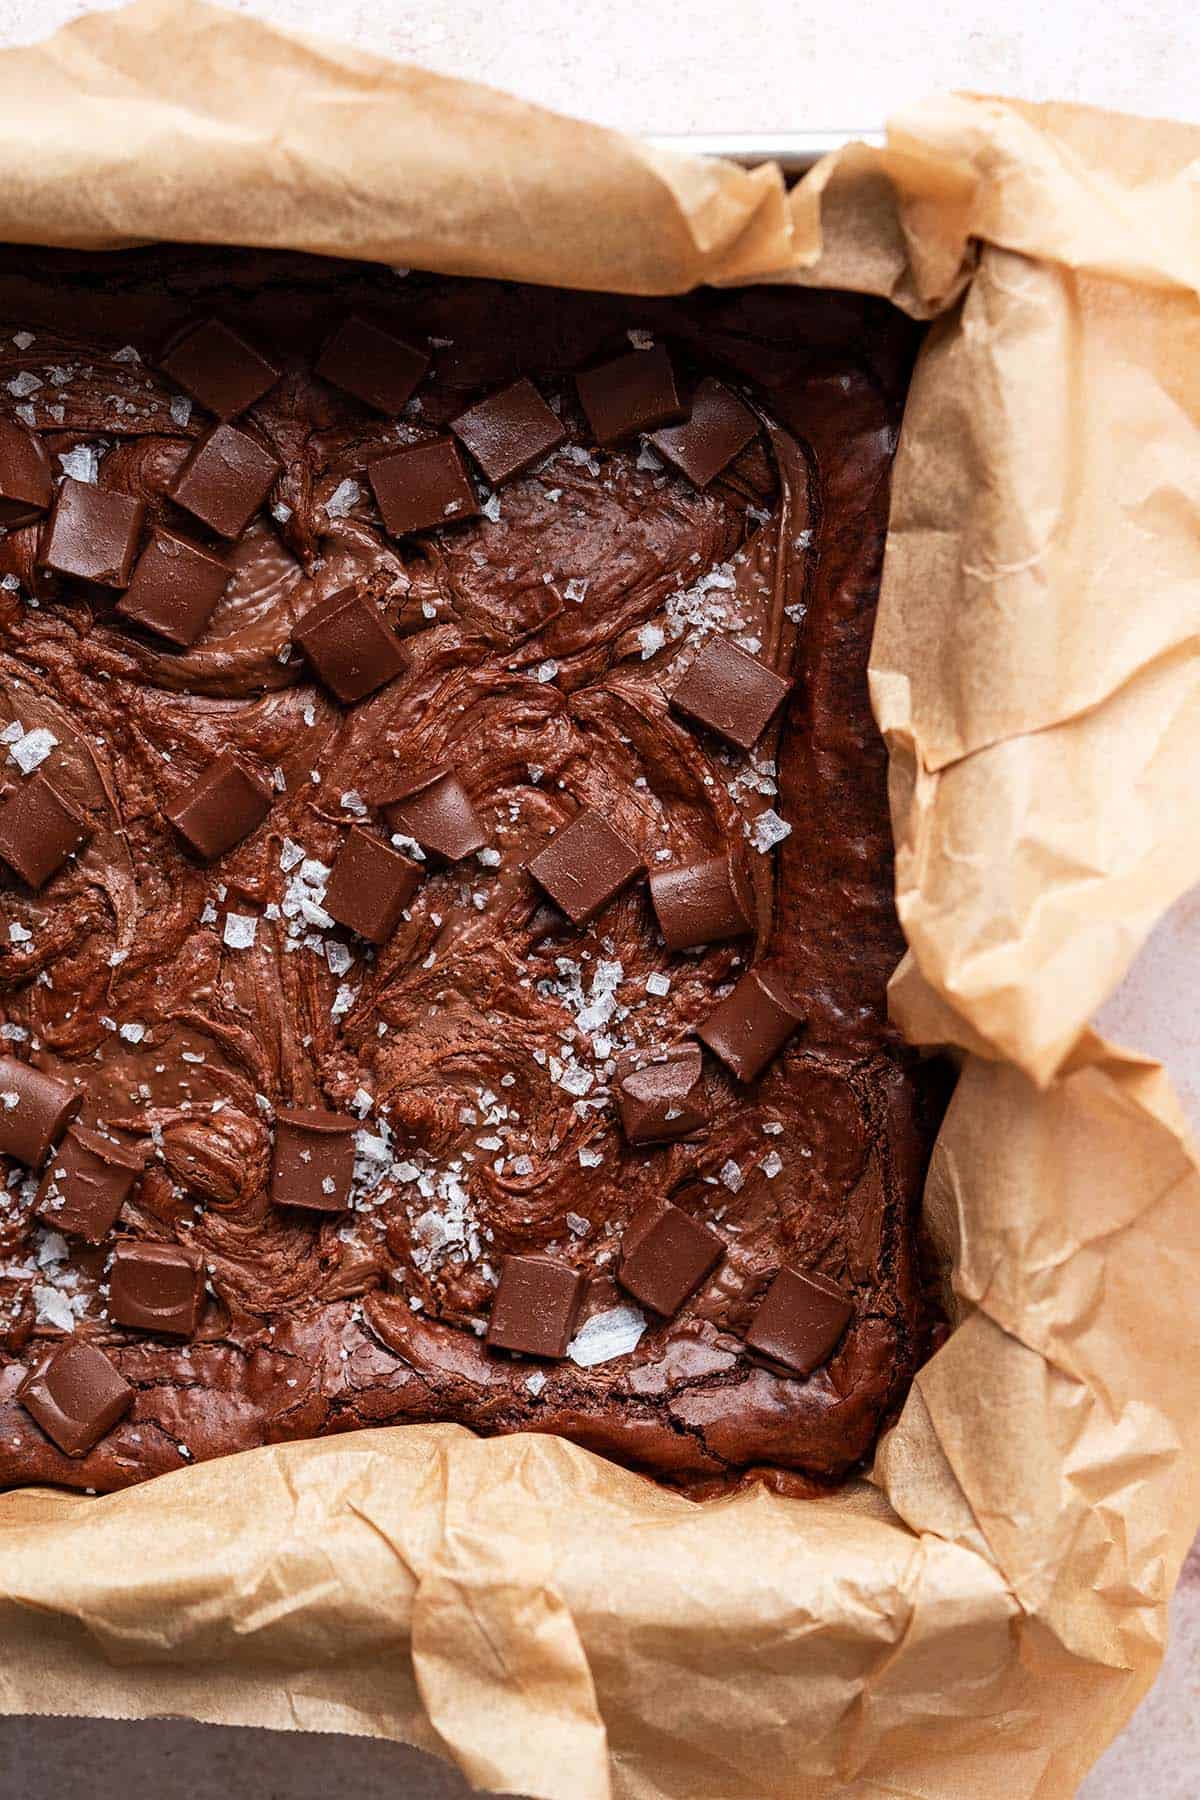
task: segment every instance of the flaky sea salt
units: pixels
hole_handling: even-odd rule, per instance
[[[792,827],[772,809],[768,808],[755,819],[750,837],[754,847],[761,855],[767,853],[791,834]]]
[[[669,994],[671,985],[670,978],[661,972],[653,972],[646,977],[645,986],[648,993],[659,997],[663,997]]]
[[[550,683],[556,678],[559,672],[559,666],[556,661],[548,659],[539,665],[535,671],[537,681],[542,684]]]
[[[588,1368],[630,1353],[635,1349],[647,1327],[645,1316],[635,1307],[619,1306],[595,1315],[582,1326],[568,1347],[567,1355],[577,1366]]]
[[[60,453],[58,459],[66,475],[82,483],[93,485],[97,482],[100,458],[98,449],[94,445],[80,444],[73,447],[69,452]]]
[[[362,497],[362,490],[355,480],[348,478],[340,482],[325,504],[326,514],[331,518],[348,516],[354,506],[358,504]]]
[[[777,1151],[771,1150],[763,1160],[760,1166],[763,1174],[770,1180],[774,1180],[781,1172],[784,1166],[782,1157]]]
[[[738,1192],[744,1184],[744,1177],[741,1169],[735,1160],[729,1159],[723,1165],[719,1171],[719,1179],[728,1190],[734,1193]]]
[[[647,660],[655,655],[663,646],[666,640],[665,633],[661,627],[650,622],[641,627],[639,634],[642,660]]]
[[[256,916],[242,915],[230,912],[226,916],[223,937],[224,944],[231,949],[248,949],[255,944],[258,922]]]
[[[59,742],[48,729],[39,727],[25,733],[10,744],[9,757],[25,774],[30,774],[48,758]]]

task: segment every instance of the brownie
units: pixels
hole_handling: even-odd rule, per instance
[[[481,1432],[554,1432],[698,1494],[759,1472],[798,1487],[834,1483],[868,1456],[931,1342],[918,1206],[946,1082],[904,1046],[886,1016],[886,982],[903,949],[893,905],[885,758],[865,686],[896,436],[917,333],[894,309],[867,297],[768,289],[646,300],[455,279],[285,254],[168,246],[104,256],[23,248],[0,252],[0,428],[47,482],[22,484],[0,555],[3,765],[0,1143],[0,1481],[111,1490],[204,1457],[355,1428],[447,1419]],[[171,591],[187,632],[153,631],[120,593],[163,534],[195,547]],[[53,551],[64,481],[77,515],[78,555]],[[71,827],[50,850],[35,799],[49,792]],[[374,379],[379,345],[406,359],[402,382]],[[83,538],[120,519],[120,556]],[[355,370],[329,357],[353,337]]]

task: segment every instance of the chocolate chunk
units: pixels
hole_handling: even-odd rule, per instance
[[[53,479],[48,457],[40,439],[14,421],[0,418],[0,527],[11,529],[31,522],[48,509],[53,497]]]
[[[584,810],[527,863],[528,873],[576,926],[590,923],[621,891],[646,871],[640,852],[611,827],[598,811]]]
[[[725,1254],[725,1244],[719,1236],[672,1203],[652,1199],[633,1218],[623,1235],[617,1279],[641,1304],[666,1317],[672,1317],[715,1268]]]
[[[220,423],[198,440],[169,488],[170,497],[218,535],[230,539],[237,538],[266,498],[283,464],[255,438],[232,424]]]
[[[19,784],[0,806],[0,856],[28,886],[38,889],[93,835],[90,822],[56,789],[45,772],[39,772]]]
[[[700,1091],[702,1059],[699,1047],[691,1043],[665,1047],[647,1047],[626,1052],[617,1060],[615,1087],[623,1131],[629,1144],[638,1145],[671,1142],[688,1136],[708,1122]]]
[[[181,648],[189,648],[202,633],[223,594],[231,573],[226,564],[186,539],[165,530],[157,530],[139,558],[130,583],[115,609],[122,617],[153,632]]]
[[[129,496],[67,477],[58,491],[38,558],[41,564],[55,572],[116,588],[124,588],[129,580],[145,516],[145,504]]]
[[[405,666],[402,645],[373,601],[367,600],[349,586],[321,600],[301,617],[291,634],[317,674],[343,704],[352,704],[395,678]]]
[[[454,862],[483,848],[487,842],[487,837],[468,794],[454,770],[436,769],[428,774],[407,778],[390,788],[383,806],[385,820],[394,832],[413,839],[422,849],[446,862]]]
[[[827,1360],[842,1336],[854,1309],[838,1286],[821,1275],[796,1272],[784,1267],[774,1278],[758,1308],[745,1340],[747,1347],[787,1372],[804,1376]]]
[[[52,1145],[57,1141],[82,1103],[82,1092],[71,1084],[9,1056],[0,1058],[0,1152],[32,1168],[40,1167]]]
[[[488,1346],[530,1356],[557,1359],[565,1357],[586,1289],[586,1278],[569,1266],[547,1257],[507,1255],[503,1258],[498,1286],[493,1300],[486,1338]]]
[[[579,398],[595,441],[602,446],[611,446],[628,437],[683,418],[686,414],[678,396],[671,362],[666,349],[658,344],[650,350],[630,352],[596,368],[578,373],[575,377]]]
[[[320,1110],[296,1109],[277,1112],[270,1189],[274,1204],[325,1212],[344,1210],[348,1204],[355,1155],[354,1134],[360,1127],[357,1119]]]
[[[756,968],[745,974],[728,997],[719,1003],[696,1029],[696,1034],[728,1067],[741,1082],[750,1082],[759,1075],[794,1031],[805,1021],[803,1013],[790,999],[777,976]]]
[[[69,1128],[48,1164],[37,1193],[36,1211],[45,1224],[79,1237],[92,1244],[98,1244],[109,1234],[145,1164],[144,1152],[95,1132],[76,1126]]]
[[[700,488],[705,488],[738,454],[757,433],[758,421],[752,410],[715,379],[705,378],[696,389],[689,417],[682,423],[653,433],[650,442],[659,454]]]
[[[728,639],[716,637],[709,640],[676,687],[671,697],[671,707],[679,714],[710,729],[743,750],[750,751],[793,685]]]
[[[457,522],[475,516],[480,508],[459,451],[451,438],[444,438],[417,444],[379,458],[370,464],[367,472],[387,531],[393,536],[402,536]]]
[[[382,944],[391,936],[421,880],[421,867],[358,827],[353,828],[334,860],[323,903],[325,910],[337,921],[373,943]]]
[[[144,1242],[122,1242],[116,1246],[111,1270],[108,1310],[112,1320],[128,1328],[190,1338],[195,1334],[205,1305],[205,1275],[202,1257],[195,1251],[172,1244]]]
[[[530,380],[524,378],[473,406],[450,423],[450,429],[470,453],[493,488],[523,472],[565,441],[567,435],[558,417]]]
[[[675,951],[743,936],[754,929],[753,901],[741,862],[732,851],[726,851],[705,860],[655,871],[649,879],[651,899],[666,946]]]
[[[279,370],[233,329],[216,319],[207,319],[176,338],[158,362],[161,371],[208,410],[224,421],[236,416],[264,395],[279,379]]]
[[[135,1392],[104,1353],[82,1339],[70,1338],[28,1377],[17,1396],[25,1409],[63,1454],[76,1458],[83,1457],[123,1418],[133,1404]]]
[[[399,414],[428,370],[429,358],[425,353],[361,317],[351,316],[331,334],[315,365],[317,375],[382,413]]]
[[[271,791],[263,779],[229,750],[220,753],[181,799],[168,809],[165,815],[202,859],[209,861],[227,852],[254,831],[266,817],[271,807]]]

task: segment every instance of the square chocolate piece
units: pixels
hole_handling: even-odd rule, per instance
[[[567,435],[559,418],[530,380],[524,378],[477,404],[450,422],[450,428],[478,465],[493,488],[523,472],[565,441]]]
[[[324,909],[338,922],[373,943],[382,944],[392,935],[420,882],[422,873],[420,866],[360,828],[354,826],[334,859],[323,902]]]
[[[596,444],[608,448],[636,434],[682,419],[686,412],[679,399],[670,357],[660,344],[649,350],[634,350],[596,368],[580,372],[575,376],[579,399]]]
[[[343,704],[352,704],[394,679],[404,668],[403,646],[374,603],[349,586],[321,600],[298,620],[292,635],[316,673]]]
[[[47,1166],[37,1193],[36,1212],[45,1224],[96,1246],[110,1233],[145,1164],[145,1152],[79,1126],[69,1128]]]
[[[165,811],[168,819],[203,860],[210,861],[226,853],[257,829],[270,812],[272,793],[265,781],[229,750],[220,753],[181,799]]]
[[[194,1336],[205,1306],[205,1270],[199,1252],[173,1244],[149,1242],[120,1242],[116,1247],[111,1268],[108,1310],[113,1321],[127,1328],[186,1338]]]
[[[457,447],[449,437],[416,444],[376,459],[368,466],[368,475],[387,531],[395,538],[459,522],[479,514],[477,498]]]
[[[503,1258],[499,1281],[492,1304],[486,1339],[488,1346],[524,1355],[558,1360],[565,1357],[586,1290],[586,1278],[569,1266],[548,1257],[507,1255]]]
[[[853,1307],[837,1284],[818,1274],[799,1273],[785,1267],[775,1276],[756,1312],[745,1340],[747,1347],[786,1372],[804,1376],[826,1361],[838,1344],[852,1315]]]
[[[355,1154],[354,1135],[361,1125],[357,1119],[320,1110],[294,1109],[277,1112],[270,1186],[271,1199],[275,1204],[322,1212],[337,1212],[348,1207]]]
[[[651,435],[650,442],[659,455],[683,474],[698,488],[703,489],[724,469],[757,434],[758,420],[755,414],[725,386],[712,378],[706,378],[697,386],[689,416],[683,423],[660,430]]]
[[[384,414],[399,414],[425,375],[430,361],[426,353],[361,317],[352,316],[338,326],[327,341],[314,367],[318,376]]]
[[[701,1095],[702,1059],[699,1047],[693,1042],[670,1046],[641,1048],[628,1051],[618,1058],[614,1084],[624,1137],[634,1146],[681,1140],[705,1125],[708,1117]]]
[[[632,1219],[623,1236],[617,1280],[644,1306],[665,1317],[673,1316],[711,1273],[725,1254],[725,1243],[718,1235],[670,1202],[652,1200]]]
[[[38,560],[44,566],[58,573],[116,588],[127,586],[146,514],[143,501],[66,476],[55,499]]]
[[[134,1403],[135,1389],[125,1381],[111,1360],[100,1349],[80,1338],[70,1338],[32,1373],[17,1394],[18,1400],[60,1451],[73,1458],[83,1458],[125,1415]]]
[[[189,648],[200,637],[223,594],[231,573],[226,564],[183,537],[165,530],[157,530],[139,558],[130,583],[115,609],[122,617],[153,632],[180,648]]]
[[[220,423],[198,440],[177,475],[169,491],[172,499],[218,535],[228,539],[237,538],[261,506],[283,467],[278,458],[255,438],[230,423]]]
[[[487,836],[466,790],[454,770],[436,769],[430,773],[405,780],[390,789],[383,805],[384,818],[394,832],[412,839],[425,851],[444,862],[455,862],[485,847]]]
[[[0,806],[0,856],[28,886],[39,890],[92,835],[91,823],[55,788],[47,775],[40,771],[18,785]]]
[[[207,319],[177,337],[159,360],[158,367],[179,387],[223,421],[236,416],[262,397],[279,379],[279,370],[235,331],[217,319]]]
[[[31,522],[49,509],[53,496],[53,478],[48,456],[39,438],[14,421],[0,418],[0,527],[11,529]]]
[[[707,642],[674,690],[670,701],[672,709],[691,721],[706,727],[746,752],[753,748],[793,685],[730,640],[716,636]]]
[[[747,971],[734,988],[695,1029],[696,1035],[724,1062],[737,1079],[745,1083],[755,1079],[804,1021],[804,1013],[791,1001],[778,976],[757,968]]]
[[[62,1134],[82,1103],[83,1093],[72,1084],[10,1056],[0,1056],[0,1152],[34,1169],[40,1167],[50,1149]]]
[[[650,873],[650,897],[667,948],[673,952],[746,935],[754,929],[753,895],[738,856],[730,850],[690,864],[672,866]]]
[[[638,850],[613,829],[599,812],[587,808],[554,837],[527,865],[529,874],[576,926],[589,923],[628,885],[645,873],[645,865]]]

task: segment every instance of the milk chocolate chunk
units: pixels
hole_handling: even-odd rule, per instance
[[[778,976],[755,967],[744,975],[726,998],[696,1028],[696,1035],[723,1061],[739,1081],[750,1082],[757,1077],[804,1020],[804,1014],[789,998]]]
[[[617,1280],[645,1307],[665,1317],[673,1316],[711,1273],[725,1254],[725,1244],[718,1235],[670,1202],[652,1200],[631,1220],[622,1240]]]
[[[205,1305],[205,1273],[202,1259],[198,1252],[172,1244],[148,1242],[121,1242],[115,1249],[110,1275],[108,1310],[113,1321],[129,1328],[188,1338],[195,1334]]]
[[[585,1277],[567,1265],[541,1255],[508,1255],[503,1258],[498,1286],[492,1304],[486,1338],[487,1345],[524,1355],[559,1360],[566,1355],[586,1289]]]
[[[450,422],[450,429],[472,456],[493,488],[523,472],[565,441],[567,435],[559,418],[529,379],[524,378],[478,403]]]
[[[318,376],[385,414],[400,413],[429,368],[429,358],[425,353],[362,317],[352,316],[339,325],[327,341],[315,365]]]
[[[271,807],[271,791],[263,779],[229,750],[220,753],[179,801],[167,810],[166,816],[201,858],[209,862],[228,851],[254,831],[266,817]]]
[[[758,1308],[745,1340],[747,1347],[787,1372],[805,1376],[828,1359],[840,1340],[852,1314],[852,1305],[838,1286],[819,1274],[800,1273],[784,1267],[774,1278]]]
[[[144,502],[67,476],[58,491],[42,543],[38,561],[55,572],[116,588],[125,587],[129,581],[145,516]]]
[[[82,1092],[69,1083],[9,1056],[0,1058],[0,1152],[34,1169],[40,1167],[52,1145],[58,1140],[82,1103]]]
[[[689,720],[708,728],[746,752],[752,749],[793,685],[725,637],[710,638],[670,696],[672,709]]]
[[[218,535],[230,539],[238,537],[263,503],[283,466],[275,456],[255,438],[230,423],[219,423],[197,442],[169,488],[171,498]]]
[[[373,943],[382,944],[392,935],[421,880],[420,866],[360,828],[353,827],[334,860],[323,903],[325,910],[338,922]]]
[[[133,1404],[135,1393],[103,1351],[81,1339],[69,1339],[29,1376],[17,1395],[21,1404],[65,1456],[83,1458],[123,1418]]]
[[[199,638],[223,594],[231,575],[226,564],[187,539],[165,530],[157,530],[138,559],[130,584],[115,607],[120,616],[149,630],[184,650]]]
[[[47,774],[41,771],[20,783],[0,805],[0,856],[27,885],[40,889],[77,849],[93,836],[89,821],[56,789]]]
[[[454,771],[439,768],[424,774],[403,779],[390,790],[383,808],[385,820],[395,833],[411,838],[424,850],[445,862],[455,862],[485,847],[487,837],[468,794]]]
[[[354,1134],[360,1128],[358,1119],[321,1110],[293,1109],[277,1112],[270,1187],[271,1198],[274,1204],[321,1212],[335,1212],[347,1208],[355,1155]]]
[[[11,529],[31,522],[49,509],[53,496],[53,481],[49,458],[39,438],[14,421],[0,418],[0,527]]]
[[[641,1048],[623,1053],[618,1059],[614,1083],[622,1127],[627,1141],[634,1146],[670,1142],[687,1136],[706,1124],[707,1116],[701,1097],[702,1058],[698,1045],[689,1043],[674,1046]]]
[[[660,430],[651,435],[650,442],[659,455],[682,473],[697,487],[703,489],[730,463],[757,433],[758,421],[754,413],[725,386],[712,378],[706,378],[697,386],[689,416],[683,423]]]
[[[743,936],[754,929],[752,896],[742,866],[733,852],[726,851],[709,858],[652,872],[649,885],[652,902],[666,946],[673,952]]]
[[[686,412],[679,399],[670,357],[660,344],[651,349],[631,352],[593,369],[579,372],[575,377],[579,399],[596,443],[607,448],[633,435],[683,418]]]
[[[146,1162],[142,1150],[122,1144],[102,1134],[75,1126],[69,1128],[47,1165],[37,1195],[36,1210],[43,1223],[97,1245],[110,1233]]]
[[[372,461],[367,472],[387,531],[397,537],[451,524],[475,516],[480,508],[459,451],[451,438],[442,438],[411,446]]]
[[[534,880],[576,926],[590,923],[620,892],[646,871],[639,851],[607,823],[599,811],[583,810],[526,865]]]
[[[231,419],[262,397],[279,379],[279,370],[241,335],[217,319],[207,319],[177,337],[159,360],[159,369],[188,394],[223,421]]]
[[[373,601],[367,600],[349,586],[321,600],[301,617],[292,634],[317,674],[343,704],[352,704],[394,679],[404,667],[403,647]]]

